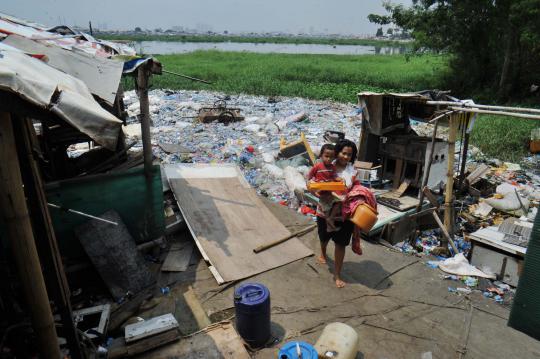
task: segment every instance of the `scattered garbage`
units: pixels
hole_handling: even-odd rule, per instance
[[[316,156],[318,147],[325,142],[324,137],[327,130],[340,131],[345,137],[357,141],[360,131],[359,111],[355,105],[330,102],[315,101],[299,98],[280,98],[270,102],[265,96],[230,95],[224,107],[239,110],[246,119],[242,121],[222,123],[218,122],[202,123],[198,120],[199,111],[210,103],[220,105],[227,96],[221,93],[202,91],[176,91],[152,90],[149,95],[153,124],[153,154],[165,163],[238,163],[247,181],[262,195],[278,203],[283,202],[288,206],[296,210],[301,206],[294,193],[294,189],[305,189],[305,182],[302,176],[309,170],[311,155],[277,158],[284,144],[293,144],[300,142],[308,144],[312,153]],[[134,91],[125,92],[124,100],[129,114],[128,125],[138,122],[137,116],[139,112],[138,99]],[[143,149],[139,133],[126,132],[128,138],[137,142],[133,149],[135,151]],[[166,152],[161,144],[181,145],[190,151]]]
[[[314,161],[322,144],[346,138],[356,141],[360,133],[362,111],[358,106],[294,98],[276,98],[271,101],[265,96],[233,95],[203,91],[179,91],[155,90],[149,94],[153,123],[153,153],[164,163],[237,163],[246,180],[262,196],[315,219],[315,204],[306,192],[305,175]],[[456,225],[453,240],[458,253],[451,247],[448,252],[453,258],[439,257],[443,235],[440,228],[417,232],[415,240],[398,243],[395,247],[404,253],[418,255],[435,255],[439,260],[426,262],[428,266],[449,271],[468,288],[478,289],[478,277],[494,278],[492,274],[471,266],[466,259],[471,253],[471,242],[469,234],[483,227],[501,225],[505,219],[514,216],[525,222],[533,220],[540,200],[540,174],[526,163],[536,163],[534,158],[526,159],[523,164],[504,162],[486,157],[477,147],[469,146],[465,167],[468,174],[459,190],[461,194],[455,199]],[[215,108],[231,108],[242,114],[243,120],[202,123],[199,117],[201,109],[213,102]],[[124,94],[129,116],[127,129],[136,121],[139,110],[136,94],[132,91]],[[431,136],[433,125],[411,121],[411,125],[418,135]],[[136,131],[126,131],[127,138],[137,142],[133,150],[141,150],[140,134]],[[374,184],[372,177],[381,183],[376,171],[370,172],[366,184]],[[443,128],[438,133],[439,138],[446,138],[448,132]],[[462,147],[458,140],[455,146]]]

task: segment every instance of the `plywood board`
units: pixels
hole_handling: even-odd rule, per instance
[[[286,264],[313,254],[310,250],[296,238],[290,240],[258,254],[253,253],[253,248],[272,242],[290,234],[290,233],[262,202],[255,192],[239,174],[239,170],[234,166],[198,166],[180,165],[165,168],[171,186],[187,224],[203,257],[211,264],[210,270],[219,283],[242,279]]]

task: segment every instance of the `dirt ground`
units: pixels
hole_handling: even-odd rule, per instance
[[[448,292],[448,285],[456,286],[442,278],[443,273],[425,265],[426,259],[395,252],[383,246],[363,241],[363,256],[358,256],[348,248],[342,273],[347,285],[344,289],[336,288],[332,280],[332,261],[327,265],[318,264],[314,255],[245,280],[264,283],[270,289],[272,312],[272,334],[276,339],[272,346],[253,353],[253,358],[275,358],[279,347],[285,342],[291,340],[303,340],[314,343],[326,324],[337,321],[346,323],[356,329],[360,338],[358,358],[370,359],[413,358],[540,358],[540,342],[507,326],[508,309],[476,293],[466,296]],[[233,299],[234,285],[219,286],[201,258],[194,260],[186,272],[163,274],[160,279],[161,284],[172,286],[174,295],[176,289],[191,286],[206,312],[213,322],[234,316]],[[296,214],[287,208],[268,202],[269,209],[292,231],[300,229],[311,222],[306,217]],[[316,252],[318,248],[316,230],[300,239]],[[329,254],[333,259],[333,244],[329,245]],[[173,302],[170,309],[175,310]]]

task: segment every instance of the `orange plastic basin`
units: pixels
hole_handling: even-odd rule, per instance
[[[377,221],[378,212],[374,208],[367,204],[363,203],[357,207],[353,215],[349,220],[354,223],[359,229],[366,233],[370,231],[376,223]]]
[[[309,191],[344,191],[347,189],[345,184],[342,182],[337,181],[335,182],[309,182],[307,186]]]

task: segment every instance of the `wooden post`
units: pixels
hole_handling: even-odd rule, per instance
[[[417,214],[422,209],[425,194],[424,191],[427,185],[429,178],[431,168],[434,157],[434,153],[436,140],[437,131],[438,129],[439,119],[436,119],[432,135],[430,150],[430,154],[428,162],[426,167],[424,168],[423,172],[424,178],[423,176],[422,184],[420,189],[420,193],[419,202],[416,210]]]
[[[148,80],[150,76],[150,72],[149,63],[147,62],[139,67],[137,71],[136,86],[140,104],[140,112],[141,130],[143,146],[144,164],[145,173],[147,177],[151,177],[153,157],[152,150],[150,127],[151,123],[149,107],[148,90]]]
[[[43,358],[57,359],[61,358],[55,326],[36,247],[22,181],[18,156],[16,150],[13,129],[10,114],[0,112],[0,213],[5,224],[7,236],[11,246],[19,277],[38,342],[38,347]]]
[[[453,233],[453,225],[452,221],[453,197],[454,170],[455,156],[455,144],[457,133],[457,127],[459,123],[460,114],[452,114],[449,118],[448,150],[448,156],[447,179],[445,195],[445,201],[444,224],[448,232],[452,235]]]
[[[13,121],[13,129],[19,156],[22,179],[25,186],[25,193],[28,199],[27,205],[32,215],[32,221],[36,245],[43,270],[46,286],[50,299],[53,300],[62,320],[62,332],[67,341],[71,359],[78,359],[82,358],[79,338],[73,317],[70,299],[71,294],[65,273],[52,222],[47,205],[47,201],[42,182],[40,171],[33,154],[33,148],[38,145],[32,121],[27,118]]]

